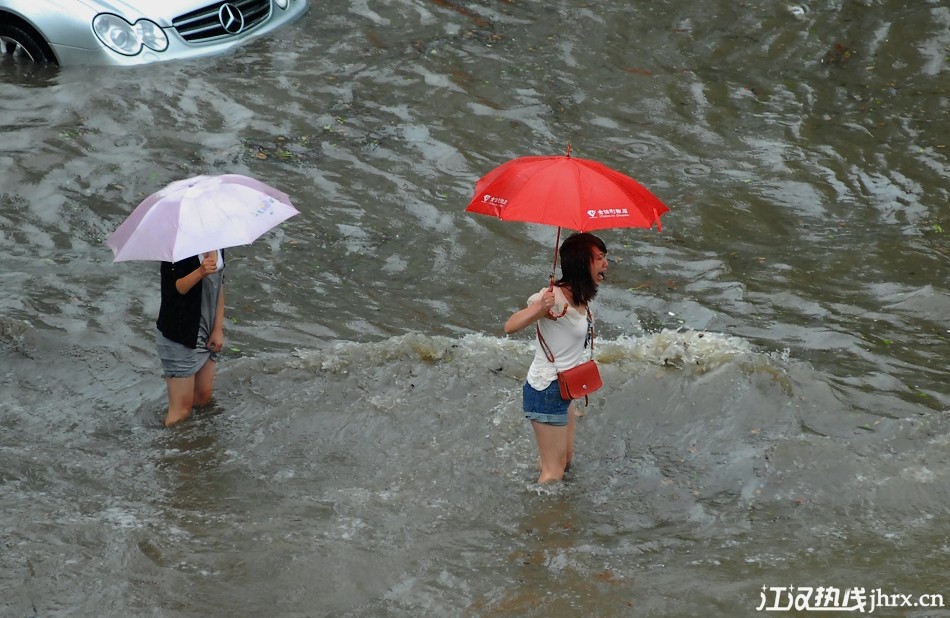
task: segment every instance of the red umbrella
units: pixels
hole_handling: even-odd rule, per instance
[[[569,144],[566,156],[529,156],[513,159],[497,167],[477,181],[473,198],[465,211],[493,216],[506,220],[553,225],[559,227],[551,278],[553,284],[561,227],[583,232],[609,228],[634,227],[649,228],[656,224],[659,232],[662,228],[660,216],[669,210],[658,198],[635,180],[596,161],[571,157]]]
[[[571,157],[569,148],[566,156],[530,156],[513,159],[497,167],[476,182],[474,196],[465,211],[495,216],[500,219],[553,225],[582,232],[610,228],[631,227],[650,228],[655,222],[661,231],[660,216],[669,210],[658,198],[635,180],[596,161]]]

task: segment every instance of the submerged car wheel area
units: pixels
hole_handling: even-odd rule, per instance
[[[21,60],[28,62],[45,63],[54,61],[51,51],[41,36],[31,30],[27,24],[5,23],[0,23],[0,61],[5,61],[9,58],[15,61]]]
[[[224,53],[252,38],[266,34],[302,16],[308,9],[308,0],[176,0],[160,3],[147,0],[0,0],[0,62],[54,63],[62,66],[79,65],[136,65],[179,59],[196,58]]]

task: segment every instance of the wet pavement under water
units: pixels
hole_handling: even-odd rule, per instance
[[[289,29],[227,57],[130,69],[27,69],[0,62],[0,283],[0,504],[0,616],[754,616],[772,587],[834,587],[845,590],[909,595],[917,607],[880,608],[875,615],[947,616],[949,544],[950,503],[948,359],[950,355],[950,9],[944,1],[625,3],[419,2],[322,2]],[[547,278],[556,230],[463,213],[477,177],[513,156],[564,153],[569,142],[574,156],[595,159],[637,178],[670,206],[662,230],[605,230],[611,265],[597,300],[598,352],[605,384],[579,421],[576,464],[561,485],[537,487],[533,437],[520,412],[520,385],[531,355],[529,333],[505,338],[500,326]],[[254,244],[229,251],[226,342],[213,405],[173,432],[158,427],[166,397],[152,340],[158,305],[158,265],[113,262],[103,240],[143,198],[175,179],[231,172],[255,176],[289,193],[301,214]]]

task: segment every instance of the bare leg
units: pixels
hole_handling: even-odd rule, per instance
[[[211,401],[216,371],[216,362],[208,359],[195,375],[193,405],[200,407],[206,405]]]
[[[566,460],[564,469],[565,471],[570,467],[574,453],[574,442],[576,422],[575,421],[577,415],[575,403],[573,402],[569,405],[568,414],[567,436],[566,451]]]
[[[538,479],[538,483],[546,483],[561,480],[568,461],[568,435],[570,424],[566,426],[554,426],[532,421],[534,431],[539,450],[541,462],[541,471]]]
[[[169,427],[185,420],[190,416],[194,404],[195,382],[195,376],[183,378],[166,378],[169,404],[164,423],[165,427]]]

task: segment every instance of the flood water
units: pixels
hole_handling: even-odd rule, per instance
[[[950,617],[950,370],[950,6],[945,0],[784,2],[573,2],[329,0],[284,31],[226,57],[126,70],[96,68],[25,70],[0,63],[0,616],[312,617],[429,616],[752,616],[782,613],[770,587],[836,588],[857,615],[856,592],[904,595],[915,606],[877,607],[876,616]],[[594,307],[604,383],[578,424],[576,463],[562,484],[537,487],[533,435],[520,410],[520,387],[532,354],[530,331],[506,338],[500,326],[547,279],[556,230],[464,213],[477,178],[513,156],[564,153],[570,143],[573,155],[600,161],[638,179],[670,206],[661,230],[605,230],[611,265]],[[301,213],[255,243],[229,251],[225,345],[213,405],[174,431],[160,428],[166,400],[153,335],[159,302],[158,264],[113,261],[104,240],[142,199],[175,179],[222,172],[252,175],[288,193]],[[799,616],[822,600],[797,596]]]

